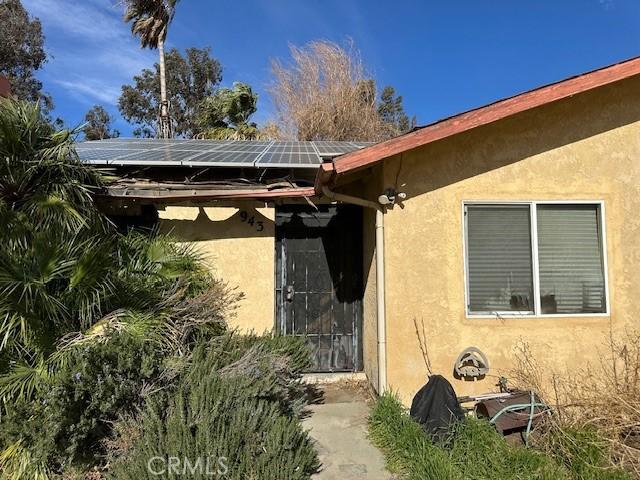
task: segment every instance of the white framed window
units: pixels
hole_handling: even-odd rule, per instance
[[[523,201],[519,202],[464,202],[464,232],[466,299],[466,310],[468,316],[599,316],[608,314],[608,294],[604,224],[604,206],[602,202],[571,202]]]

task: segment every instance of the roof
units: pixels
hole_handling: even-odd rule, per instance
[[[433,123],[406,134],[342,156],[335,159],[330,163],[322,164],[316,179],[316,190],[320,191],[322,186],[334,182],[339,175],[363,169],[391,156],[512,116],[519,113],[640,74],[640,56],[629,60],[576,76],[498,101]]]
[[[357,150],[371,144],[370,142],[324,141],[243,141],[221,140],[115,138],[110,139],[78,143],[76,148],[81,161],[98,165],[120,166],[193,167],[260,168],[308,168],[317,169],[324,160]]]

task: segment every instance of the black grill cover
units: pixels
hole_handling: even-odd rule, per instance
[[[413,419],[422,425],[424,429],[434,440],[443,441],[447,439],[450,430],[453,423],[464,419],[464,412],[457,400],[457,397],[452,386],[445,378],[440,375],[433,375],[429,377],[428,383],[421,388],[414,397],[411,405],[410,414]]]

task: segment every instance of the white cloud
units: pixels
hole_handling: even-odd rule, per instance
[[[614,0],[599,0],[600,5],[606,10],[611,10],[615,8],[615,4]]]
[[[46,83],[51,82],[66,89],[69,95],[87,104],[93,104],[97,101],[112,105],[116,103],[122,85],[131,82],[133,75],[139,73],[141,69],[151,67],[158,53],[141,49],[137,40],[131,35],[129,27],[122,21],[123,9],[122,5],[111,0],[22,0],[25,7],[31,15],[37,17],[41,20],[46,39],[45,45],[51,57],[44,70],[43,79]]]
[[[107,104],[116,104],[121,89],[98,82],[94,79],[82,80],[78,80],[53,80],[53,82],[67,89],[71,96],[75,97],[82,101],[87,97],[92,98]]]
[[[81,2],[73,0],[24,0],[23,3],[31,15],[38,17],[46,28],[55,28],[63,31],[70,37],[78,37],[82,39],[103,42],[120,37],[122,33],[120,28],[113,28],[116,19],[117,11],[111,8],[108,3],[104,1],[104,7],[85,1]]]

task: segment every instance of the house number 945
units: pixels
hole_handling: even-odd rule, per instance
[[[249,215],[248,211],[240,211],[240,216],[241,222],[246,223],[256,229],[256,231],[260,232],[264,230],[264,226],[263,221],[256,221],[254,215]]]

